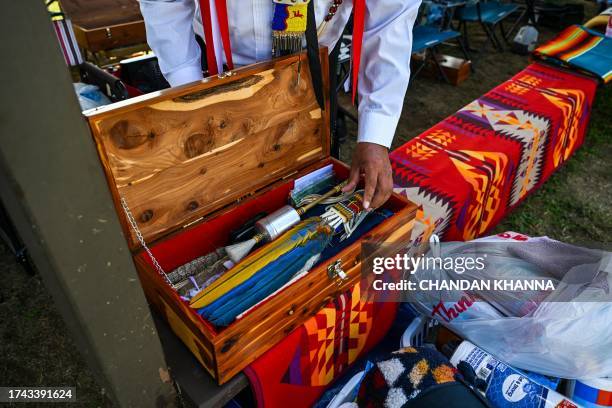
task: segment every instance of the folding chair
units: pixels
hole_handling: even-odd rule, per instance
[[[487,41],[483,47],[484,50],[490,41],[499,52],[503,51],[503,45],[497,37],[494,30],[499,26],[503,41],[508,43],[508,38],[503,25],[503,21],[520,8],[517,4],[507,3],[503,3],[497,0],[490,0],[488,1],[478,1],[475,3],[469,4],[458,10],[457,17],[460,22],[459,29],[463,31],[463,36],[469,50],[469,42],[467,30],[467,23],[479,23],[487,36]]]
[[[444,18],[446,11],[446,5],[442,4],[438,4],[430,1],[424,1],[421,6],[417,20],[417,24],[413,29],[413,38],[412,53],[425,53],[425,57],[422,62],[415,70],[412,74],[413,78],[417,76],[427,64],[431,57],[436,66],[441,77],[448,83],[448,79],[438,60],[437,48],[440,44],[456,39],[466,60],[471,60],[470,56],[461,38],[461,33],[444,26]]]

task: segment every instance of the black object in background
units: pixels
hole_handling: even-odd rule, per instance
[[[79,69],[81,81],[85,83],[97,86],[103,94],[104,93],[112,102],[128,99],[128,93],[124,84],[120,79],[95,65],[89,62],[85,62],[79,65]]]
[[[261,212],[256,215],[251,219],[247,221],[244,225],[237,229],[230,232],[230,238],[229,240],[230,244],[233,244],[245,241],[250,239],[256,235],[257,231],[255,227],[256,222],[262,218],[268,215],[266,212]]]
[[[544,26],[552,28],[556,30],[563,29],[574,24],[582,24],[585,18],[584,5],[582,4],[571,3],[563,4],[545,2],[536,4],[536,13],[538,16],[538,24]]]
[[[171,87],[163,76],[160,69],[157,57],[152,55],[144,55],[146,56],[136,57],[120,61],[121,71],[121,79],[127,84],[136,88],[144,93],[148,93],[165,89]]]

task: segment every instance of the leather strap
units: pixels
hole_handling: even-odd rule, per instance
[[[315,17],[314,0],[310,0],[308,4],[307,22],[307,26],[305,34],[307,47],[307,54],[309,62],[309,67],[311,78],[317,101],[321,109],[325,111],[325,101],[323,85],[322,71],[319,51],[319,47]]]

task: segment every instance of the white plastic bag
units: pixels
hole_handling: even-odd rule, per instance
[[[110,99],[104,94],[100,90],[97,86],[83,83],[74,83],[74,88],[78,98],[81,108],[83,111],[106,105],[111,104]]]
[[[528,238],[519,234],[507,233],[500,236],[489,237],[474,241],[482,243],[495,243],[488,255],[487,269],[479,272],[470,271],[460,275],[447,270],[417,271],[410,278],[416,281],[443,277],[450,280],[457,279],[486,278],[510,274],[527,276],[547,273],[549,278],[556,282],[554,291],[544,294],[537,291],[493,295],[486,293],[438,291],[430,292],[417,291],[410,294],[410,300],[420,312],[439,321],[453,331],[514,367],[555,377],[587,379],[591,378],[612,377],[612,268],[610,262],[610,253],[599,251],[601,261],[586,268],[573,262],[583,256],[587,258],[592,254],[577,247],[575,254],[568,245],[568,252],[549,249],[560,243],[546,237]],[[505,243],[514,242],[518,235],[526,250],[536,242],[537,251],[525,255],[531,262],[504,253]],[[455,256],[474,250],[463,243],[454,243],[442,248],[442,256]],[[559,259],[547,259],[552,253]]]

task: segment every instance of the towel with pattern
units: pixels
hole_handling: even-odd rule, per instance
[[[559,34],[556,38],[537,48],[534,52],[534,56],[545,60],[572,68],[588,72],[598,77],[605,83],[612,81],[612,38],[608,38],[603,34],[583,26],[574,25],[569,27]]]

